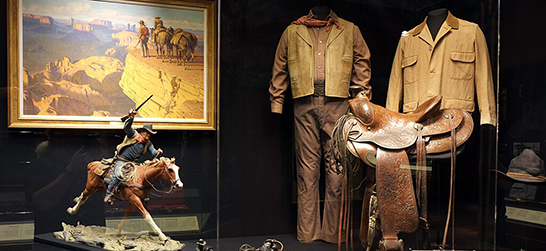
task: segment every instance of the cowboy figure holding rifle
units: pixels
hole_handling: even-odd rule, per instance
[[[122,143],[116,147],[116,151],[114,169],[114,173],[106,191],[106,195],[103,201],[111,206],[113,203],[113,191],[122,177],[122,166],[136,162],[137,162],[140,157],[148,152],[153,156],[157,157],[163,153],[163,150],[155,148],[150,140],[152,134],[156,134],[157,132],[152,130],[152,124],[150,123],[145,124],[142,128],[134,129],[132,127],[133,121],[138,109],[139,108],[129,111],[128,117],[125,121],[124,128],[126,135]]]

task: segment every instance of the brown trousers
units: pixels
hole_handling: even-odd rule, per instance
[[[342,176],[336,173],[332,158],[329,152],[332,133],[335,123],[348,109],[347,99],[318,96],[307,96],[294,100],[295,142],[298,194],[298,210],[297,239],[302,242],[309,242],[320,239],[332,243],[337,243],[337,239],[342,185]],[[321,158],[325,164],[325,193],[323,219],[321,227],[319,186]]]

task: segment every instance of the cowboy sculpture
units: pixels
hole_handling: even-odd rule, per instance
[[[152,130],[152,123],[146,123],[143,127],[136,130],[132,128],[134,117],[138,112],[133,108],[129,113],[129,118],[125,121],[124,128],[126,135],[122,143],[117,146],[116,149],[114,169],[114,173],[106,191],[106,195],[104,199],[105,204],[113,205],[113,193],[114,189],[123,176],[122,171],[125,166],[134,164],[140,157],[148,152],[153,156],[157,157],[163,153],[163,150],[155,148],[150,140],[152,134],[156,134],[157,132]]]

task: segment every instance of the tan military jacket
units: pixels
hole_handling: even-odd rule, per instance
[[[388,89],[386,108],[394,111],[413,112],[421,103],[434,96],[439,95],[443,96],[441,108],[457,108],[473,112],[475,108],[474,98],[476,94],[481,118],[480,124],[487,124],[496,125],[496,107],[489,55],[484,35],[477,24],[456,18],[450,12],[438,33],[434,42],[425,21],[408,32],[403,32],[397,50],[393,64]]]

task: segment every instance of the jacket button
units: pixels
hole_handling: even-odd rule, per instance
[[[429,46],[428,50],[429,48],[429,51],[432,51],[432,46]]]

